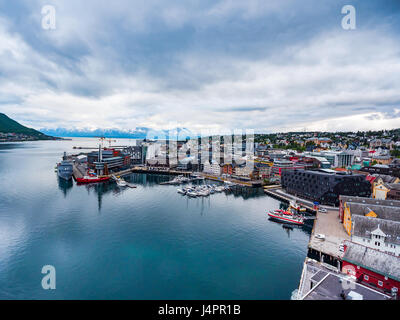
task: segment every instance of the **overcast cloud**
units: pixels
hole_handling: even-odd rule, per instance
[[[0,0],[0,111],[28,126],[36,128],[109,128],[132,129],[139,126],[165,130],[173,123],[191,130],[249,128],[257,131],[322,130],[368,130],[400,127],[400,1],[322,1],[318,0],[240,1],[229,0],[167,1],[152,0],[142,1],[12,1]],[[346,4],[353,4],[357,11],[357,29],[348,31],[341,28],[341,7]],[[41,10],[46,3],[56,7],[56,30],[43,30]]]

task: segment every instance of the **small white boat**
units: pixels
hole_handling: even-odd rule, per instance
[[[127,186],[127,182],[125,180],[121,179],[117,180],[116,182],[119,187],[125,187]]]
[[[124,187],[128,186],[128,184],[124,179],[119,176],[117,176],[113,175],[112,177],[115,181],[118,186],[120,187]]]
[[[200,196],[205,196],[203,197],[209,196],[210,192],[207,190],[202,190],[198,192],[199,197]]]
[[[189,192],[187,192],[186,195],[190,197],[197,197],[198,196],[197,192],[191,191]]]
[[[177,189],[177,192],[181,194],[186,194],[186,191],[182,189]]]

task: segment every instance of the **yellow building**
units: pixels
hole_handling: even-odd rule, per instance
[[[388,192],[391,190],[387,188],[384,183],[380,182],[382,183],[376,184],[374,182],[373,193],[373,198],[377,199],[386,200]]]
[[[344,229],[351,237],[352,233],[352,215],[360,215],[369,217],[385,219],[390,216],[394,214],[398,215],[400,218],[400,201],[392,200],[384,200],[378,199],[357,197],[345,196],[340,196],[340,203],[339,216],[342,221]]]
[[[389,186],[391,184],[395,184],[400,182],[400,178],[386,175],[376,175],[376,179],[373,182],[372,189],[373,187],[372,197],[376,199],[386,200],[388,198],[388,194],[391,190]]]

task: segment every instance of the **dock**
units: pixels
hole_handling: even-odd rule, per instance
[[[172,170],[164,170],[154,169],[147,167],[135,166],[128,170],[131,170],[131,173],[143,173],[154,174],[173,175],[180,175],[189,176],[194,172],[190,171],[186,171]]]
[[[317,212],[316,218],[308,246],[308,257],[316,260],[322,263],[326,263],[335,267],[341,270],[341,262],[344,254],[345,253],[339,250],[340,245],[346,240],[350,240],[350,236],[346,233],[339,217],[338,210],[327,209],[327,213]],[[322,234],[325,236],[325,240],[317,239],[316,234]]]
[[[284,191],[281,187],[282,186],[273,185],[275,186],[268,186],[264,187],[264,193],[276,199],[286,203],[290,203],[291,201],[295,201],[303,207],[304,207],[309,211],[312,213],[316,213],[316,209],[314,207],[314,203],[310,201],[289,194]]]
[[[346,240],[350,240],[350,236],[346,233],[339,217],[339,208],[325,205],[323,207],[328,211],[325,213],[319,211],[314,208],[314,203],[308,200],[297,197],[287,193],[280,187],[264,187],[264,192],[268,195],[283,202],[290,203],[291,201],[295,201],[309,211],[316,214],[314,218],[307,218],[315,220],[308,245],[308,257],[326,265],[329,265],[340,270],[344,252],[340,251],[340,245]],[[325,239],[323,240],[316,237],[317,234],[325,235]]]
[[[223,178],[219,176],[215,176],[203,173],[200,174],[206,179],[222,182],[232,182],[232,183],[248,187],[252,187],[256,188],[258,187],[262,187],[262,182],[258,180],[254,181],[250,180],[248,181],[244,181],[236,179],[230,178]]]
[[[83,178],[84,176],[85,169],[80,165],[75,163],[73,165],[73,176],[75,180],[78,178]]]

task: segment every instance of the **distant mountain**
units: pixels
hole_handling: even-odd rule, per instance
[[[55,128],[57,129],[42,128],[40,131],[48,135],[60,137],[95,137],[118,138],[143,139],[147,138],[150,139],[162,139],[166,137],[170,134],[174,135],[179,137],[179,139],[184,139],[188,137],[194,137],[195,135],[189,130],[185,128],[177,128],[170,131],[166,130],[155,130],[150,128],[144,127],[136,127],[135,129],[129,130],[122,130],[114,128],[112,129],[77,129]]]
[[[26,127],[20,124],[6,115],[2,113],[0,113],[0,132],[3,133],[8,133],[21,134],[32,137],[39,140],[46,140],[53,139],[53,137],[46,135],[41,132],[31,128]]]

